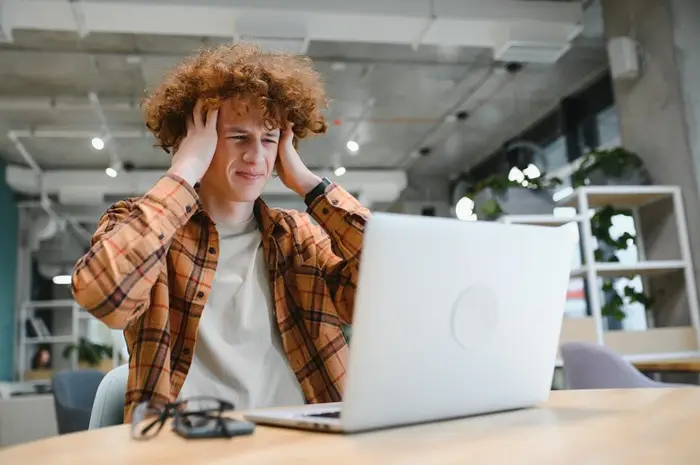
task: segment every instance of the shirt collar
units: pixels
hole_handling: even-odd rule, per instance
[[[264,238],[271,237],[278,239],[291,232],[286,220],[286,215],[281,210],[272,209],[259,197],[254,204],[254,215],[259,228]],[[201,214],[209,218],[203,209],[199,201],[197,215]],[[194,188],[199,195],[200,183],[196,183]]]

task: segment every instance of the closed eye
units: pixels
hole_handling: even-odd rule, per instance
[[[244,140],[248,140],[248,136],[244,135],[236,135],[234,136],[227,136],[226,139]],[[263,142],[270,143],[275,143],[279,142],[275,139],[270,138],[267,138],[263,139]]]

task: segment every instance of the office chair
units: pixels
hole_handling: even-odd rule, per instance
[[[563,363],[564,381],[566,389],[604,389],[647,388],[689,387],[689,385],[658,382],[647,377],[617,353],[599,344],[584,342],[570,342],[562,345],[560,351]]]
[[[113,369],[105,375],[97,390],[95,397],[89,422],[89,429],[94,429],[122,424],[124,419],[123,414],[128,376],[128,364],[123,364]]]
[[[88,430],[92,407],[98,387],[104,376],[103,372],[96,370],[77,370],[75,371],[63,371],[54,375],[51,382],[54,398],[54,402],[58,431],[59,435]]]

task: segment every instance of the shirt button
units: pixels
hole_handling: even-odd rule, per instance
[[[165,236],[164,235],[162,232],[158,237],[160,240],[163,240]]]
[[[210,247],[208,251],[210,254],[214,254],[216,253],[216,249],[214,247]]]
[[[183,347],[182,353],[185,355],[190,355],[191,351],[190,348],[186,347],[184,349]]]
[[[192,211],[192,207],[189,205],[187,205],[186,208],[185,207],[187,213],[190,213]]]
[[[203,291],[199,291],[197,294],[197,297],[201,299],[202,298],[204,297],[204,293]]]
[[[334,206],[337,205],[338,205],[339,201],[337,200],[333,200],[332,203]]]
[[[330,211],[326,208],[323,208],[322,211],[323,214],[328,214],[329,212]]]

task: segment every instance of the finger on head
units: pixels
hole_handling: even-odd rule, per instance
[[[216,108],[208,110],[206,118],[206,126],[216,128],[217,121],[218,117],[218,108]]]
[[[202,99],[198,99],[194,107],[193,114],[193,120],[196,127],[200,127],[204,125],[203,116],[203,106],[204,102]]]
[[[293,128],[294,124],[291,122],[287,122],[283,132],[283,136],[286,138],[289,138],[293,137]]]

